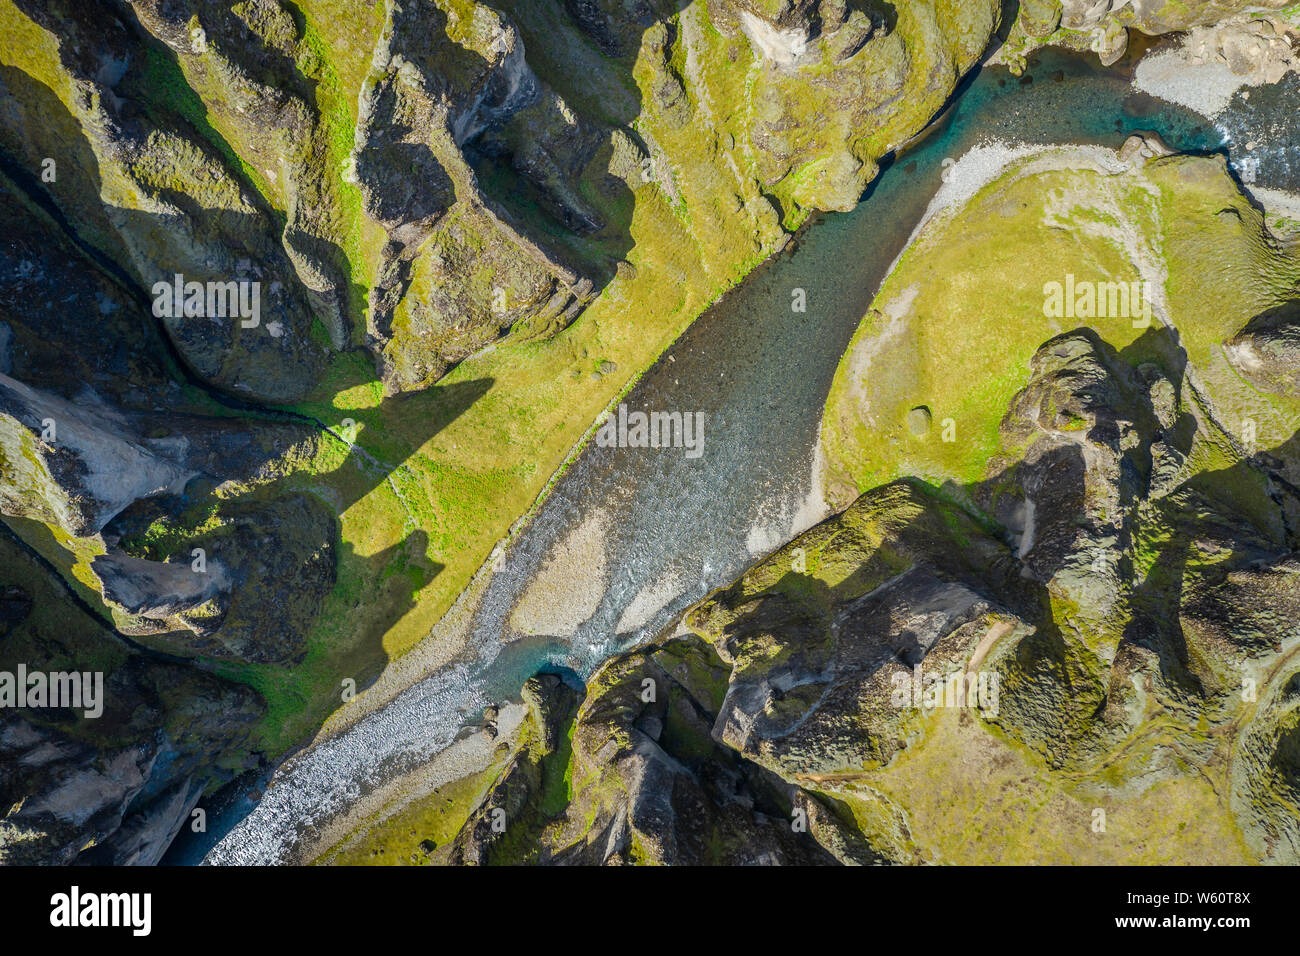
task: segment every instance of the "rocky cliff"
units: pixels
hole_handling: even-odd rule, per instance
[[[552,677],[534,687],[532,710],[544,747],[503,740],[501,762],[453,804],[465,822],[410,856],[415,863],[1295,862],[1299,845],[1294,750],[1300,491],[1294,430],[1300,399],[1284,361],[1300,279],[1293,238],[1270,230],[1216,157],[1173,156],[1155,139],[1135,137],[1120,151],[1063,148],[1012,156],[986,182],[965,180],[988,163],[960,164],[888,280],[843,361],[822,425],[831,485],[843,507],[687,613],[675,635],[605,663],[578,698]],[[983,323],[1001,329],[1004,369],[973,348],[982,375],[961,369],[964,337],[989,342]],[[1110,304],[1134,274],[1153,284],[1122,309]],[[1071,317],[1053,300],[1053,282],[1071,283]],[[1079,261],[1098,264],[1095,273],[1064,276]],[[964,262],[986,283],[977,296]]]
[[[0,0],[0,509],[7,531],[0,595],[6,665],[94,667],[108,682],[104,717],[6,711],[0,741],[9,798],[0,849],[11,860],[155,862],[203,793],[313,734],[392,660],[418,646],[441,662],[458,653],[427,635],[605,406],[704,308],[819,211],[851,209],[883,158],[923,130],[1004,24],[998,0],[919,0],[905,4],[827,0],[384,0],[196,0]],[[1158,273],[1157,252],[1248,293],[1246,305],[1179,338],[1049,337],[1070,327],[1026,332],[996,389],[952,404],[916,385],[959,376],[906,361],[870,396],[847,371],[827,413],[833,496],[848,510],[808,539],[853,542],[837,581],[741,582],[695,614],[689,635],[607,664],[578,702],[556,679],[529,685],[529,714],[438,853],[457,862],[803,862],[909,860],[931,856],[893,795],[853,776],[890,766],[920,724],[876,699],[898,662],[990,660],[1008,694],[995,726],[1054,772],[1097,758],[1144,727],[1135,702],[1163,693],[1218,732],[1242,719],[1223,696],[1242,657],[1261,665],[1259,708],[1232,769],[1234,812],[1251,844],[1285,857],[1294,840],[1276,801],[1291,799],[1289,696],[1274,657],[1289,584],[1293,473],[1281,405],[1257,410],[1241,381],[1281,394],[1290,389],[1295,263],[1212,159],[1128,160],[1129,172],[1002,185],[1055,197],[1045,215],[1065,222],[1087,204],[1119,232],[1091,235]],[[1044,5],[1022,4],[1024,37],[1117,24],[1153,32],[1215,22],[1231,4]],[[909,342],[934,303],[913,294],[906,261],[872,314]],[[1094,548],[1123,552],[1122,570],[1187,582],[1150,589],[1082,571]],[[1224,628],[1224,594],[1267,596],[1247,638]],[[1213,296],[1202,281],[1170,286],[1160,320]],[[1232,50],[1289,55],[1290,35],[1234,34]],[[1165,554],[1172,542],[1234,557],[1202,565]],[[1137,673],[1155,689],[1111,694],[1118,675]],[[1011,227],[1020,196],[1007,193],[990,208]],[[967,445],[934,441],[952,418]],[[1058,603],[1080,608],[1072,643]],[[1167,625],[1174,606],[1190,621],[1184,636]],[[860,340],[846,362],[871,361]],[[935,331],[971,335],[976,322]]]
[[[253,729],[265,706],[252,689],[139,651],[120,639],[108,622],[69,600],[57,577],[5,532],[0,544],[0,669],[13,676],[20,667],[103,675],[102,696],[93,709],[7,707],[0,714],[0,786],[6,811],[0,822],[0,864],[90,863],[99,865],[156,864],[181,827],[205,828],[207,820],[192,813],[202,794],[257,764],[251,749]]]
[[[996,0],[867,6],[826,0],[782,7],[731,0],[551,3],[410,0],[383,2],[8,0],[0,6],[0,217],[4,225],[0,327],[0,510],[23,552],[62,579],[65,594],[150,666],[214,668],[265,695],[268,714],[242,746],[278,752],[314,730],[340,702],[340,686],[365,684],[424,634],[624,378],[637,374],[710,299],[779,247],[812,212],[852,207],[884,154],[921,130],[987,45],[1001,14]],[[108,800],[102,819],[120,821],[170,785],[179,795],[163,828],[174,831],[198,793],[222,775],[185,777],[158,759],[155,783]],[[503,361],[511,376],[455,381],[452,373],[500,345],[557,342],[543,370],[519,374],[519,347]],[[563,402],[530,393],[530,380],[563,381],[596,348],[592,384]],[[481,462],[429,439],[463,416]],[[110,845],[114,827],[75,831],[78,847]],[[157,704],[161,727],[183,703],[173,695]],[[501,439],[519,421],[544,427]],[[78,746],[94,748],[93,722]]]
[[[1025,52],[1045,43],[1096,53],[1103,64],[1112,65],[1126,54],[1133,37],[1155,37],[1188,31],[1199,50],[1199,64],[1224,63],[1236,74],[1256,77],[1257,82],[1274,82],[1294,64],[1297,36],[1294,27],[1276,14],[1294,5],[1284,0],[1096,0],[1022,0],[1018,20],[998,58],[1012,65],[1023,64]]]

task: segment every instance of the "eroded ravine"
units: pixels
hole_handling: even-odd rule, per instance
[[[949,160],[987,138],[1034,143],[1083,142],[1117,147],[1134,130],[1154,130],[1177,150],[1216,150],[1250,138],[1242,124],[1267,122],[1258,107],[1231,109],[1214,124],[1196,114],[1132,92],[1123,69],[1099,69],[1079,58],[1043,53],[1020,80],[999,69],[984,70],[928,134],[881,177],[855,212],[827,217],[806,231],[794,249],[762,267],[692,326],[624,399],[629,410],[704,413],[703,454],[689,459],[683,449],[605,448],[593,442],[561,478],[542,507],[499,562],[479,599],[462,659],[404,692],[348,730],[284,763],[262,798],[208,853],[210,863],[260,863],[288,859],[327,822],[382,783],[443,749],[486,704],[513,695],[525,678],[545,666],[562,666],[585,676],[607,656],[663,630],[678,614],[817,518],[813,458],[824,400],[841,354],[886,272],[934,195]],[[1256,151],[1259,183],[1295,190],[1298,166],[1294,152]],[[792,311],[798,289],[806,296],[807,312]]]

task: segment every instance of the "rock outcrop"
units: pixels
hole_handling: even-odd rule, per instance
[[[1253,86],[1278,83],[1289,72],[1300,72],[1300,29],[1289,28],[1287,24],[1278,20],[1238,17],[1210,26],[1199,26],[1191,30],[1184,45],[1184,57],[1193,65],[1224,63],[1233,74]]]
[[[858,862],[879,862],[883,857],[855,834],[846,838],[837,808],[786,784],[710,738],[727,670],[713,651],[697,638],[686,638],[612,661],[595,674],[579,707],[553,676],[534,679],[524,691],[535,712],[544,707],[547,747],[520,750],[476,807],[447,852],[434,861],[452,864],[532,863],[546,865],[826,865],[843,856]],[[568,800],[556,788],[561,776],[570,782]]]
[[[668,0],[555,3],[555,10],[515,9],[513,3],[385,0],[380,29],[359,28],[356,42],[374,36],[366,65],[357,51],[328,49],[308,18],[276,0],[230,6],[211,0],[188,6],[137,0],[102,11],[78,0],[46,4],[10,0],[3,11],[14,38],[27,46],[22,63],[0,75],[6,94],[0,144],[27,171],[51,174],[41,185],[83,236],[155,300],[172,284],[199,283],[207,295],[158,307],[165,333],[194,374],[229,393],[262,402],[293,403],[322,385],[337,350],[365,347],[388,394],[426,389],[458,362],[504,337],[546,337],[570,324],[627,262],[629,209],[653,187],[680,213],[689,187],[752,221],[765,254],[781,240],[776,218],[793,228],[815,210],[853,208],[883,155],[918,133],[986,48],[1001,15],[997,0],[862,6],[831,0],[791,4],[706,0],[686,9]],[[215,307],[209,286],[258,289],[258,316]],[[555,58],[591,41],[601,62],[556,65]],[[662,145],[663,132],[694,122],[693,147]],[[650,71],[652,98],[637,104],[637,71]],[[569,69],[587,69],[591,92],[576,92]]]
[[[0,583],[7,611],[0,626],[0,669],[12,677],[21,665],[32,670],[80,672],[103,681],[97,713],[51,707],[6,705],[0,713],[0,798],[6,810],[0,821],[0,862],[11,864],[89,863],[107,865],[157,863],[181,827],[192,822],[191,811],[203,793],[256,764],[248,749],[252,728],[265,709],[260,697],[249,688],[129,649],[112,631],[68,600],[61,584],[6,534],[0,541]]]
[[[375,268],[367,335],[382,378],[392,391],[415,388],[439,378],[455,363],[519,325],[541,335],[569,324],[590,297],[594,282],[561,260],[562,246],[538,232],[535,237],[481,189],[470,151],[503,158],[534,194],[551,223],[578,236],[594,233],[605,224],[600,214],[581,195],[580,183],[606,174],[591,165],[598,149],[614,132],[582,119],[532,71],[518,27],[487,5],[470,4],[468,15],[425,0],[387,4],[388,17],[361,98],[352,165],[366,214],[384,229],[388,237]],[[625,152],[622,173],[627,177],[636,167]]]
[[[978,61],[998,25],[1002,5],[992,2],[882,4],[855,4],[837,0],[812,0],[791,3],[762,0],[715,0],[709,6],[719,29],[740,31],[754,47],[762,66],[750,93],[755,122],[749,136],[765,188],[783,204],[799,208],[850,210],[877,172],[876,161],[914,135],[916,111],[934,113],[942,107],[962,75]],[[835,83],[823,82],[827,74],[836,77]]]
[[[1222,63],[1254,84],[1275,82],[1297,65],[1295,30],[1270,14],[1290,6],[1285,0],[1194,0],[1187,2],[1168,0],[1026,0],[1020,4],[1020,16],[1003,57],[1013,64],[1020,62],[1018,53],[1025,41],[1085,48],[1097,54],[1104,65],[1116,63],[1128,51],[1130,30],[1153,36],[1188,32],[1185,47],[1190,64]]]
[[[1182,31],[1216,22],[1244,9],[1280,9],[1288,5],[1282,0],[1263,0],[1259,2],[1238,2],[1231,0],[1183,0],[1174,3],[1169,0],[1060,0],[1061,24],[1069,29],[1082,30],[1113,20],[1135,27],[1150,35]]]
[[[123,631],[170,652],[285,663],[302,656],[306,632],[334,580],[334,518],[321,504],[305,497],[266,490],[298,455],[308,453],[318,440],[305,425],[267,422],[256,424],[202,414],[203,402],[186,398],[168,376],[139,301],[124,293],[103,268],[66,239],[55,224],[12,188],[0,195],[0,215],[16,225],[6,251],[8,366],[27,381],[0,374],[0,514],[46,524],[100,552],[88,562],[108,604],[120,611]],[[58,312],[40,297],[21,294],[51,277],[38,274],[42,245],[61,251],[72,283],[66,289],[75,306]],[[86,347],[66,363],[53,357],[52,345],[61,341]],[[85,312],[104,315],[95,344],[86,340]],[[209,640],[207,644],[162,639],[180,628]],[[201,574],[190,569],[196,547],[213,560]],[[282,615],[280,628],[265,628],[266,613],[273,607]]]
[[[1225,351],[1229,359],[1240,372],[1268,391],[1284,391],[1300,395],[1300,301],[1294,301],[1273,307],[1251,319],[1243,329],[1225,344]]]
[[[338,240],[344,228],[341,191],[335,173],[329,166],[330,135],[315,92],[319,56],[294,17],[293,8],[268,0],[232,6],[215,1],[181,6],[156,0],[139,0],[130,5],[140,25],[167,48],[150,52],[157,59],[174,58],[185,79],[203,100],[211,123],[236,149],[274,207],[285,212],[279,239],[313,316],[324,325],[333,348],[342,348],[350,341],[350,267]]]
[[[91,570],[100,581],[105,604],[119,613],[118,628],[139,642],[177,656],[291,665],[302,661],[309,632],[336,579],[335,518],[316,498],[298,494],[262,500],[224,503],[202,513],[203,521],[196,527],[183,502],[143,502],[108,529],[115,550],[92,561]],[[177,554],[176,542],[184,542]]]
[[[204,793],[256,764],[256,730],[266,705],[255,691],[177,662],[175,656],[287,664],[302,659],[307,633],[335,579],[335,517],[316,500],[275,489],[280,476],[320,441],[308,424],[224,417],[208,394],[180,385],[164,338],[170,334],[122,268],[96,253],[29,189],[0,176],[0,365],[0,511],[12,529],[0,543],[4,601],[3,668],[97,673],[103,684],[102,713],[90,716],[60,708],[18,707],[6,700],[0,736],[7,815],[0,825],[0,857],[7,862],[157,863]],[[213,556],[198,573],[190,555],[197,547]],[[171,658],[150,655],[142,646],[170,652]]]
[[[1239,832],[1259,860],[1293,860],[1300,841],[1294,810],[1300,784],[1294,752],[1300,574],[1294,535],[1280,518],[1298,492],[1276,487],[1264,512],[1249,516],[1248,476],[1198,475],[1188,463],[1215,427],[1186,395],[1185,358],[1176,349],[1133,366],[1087,328],[1048,340],[1034,356],[1030,381],[1014,398],[1001,425],[1006,445],[1024,449],[1018,461],[992,460],[989,477],[957,500],[915,478],[868,490],[846,510],[805,533],[687,614],[691,634],[615,658],[594,674],[576,711],[568,690],[549,711],[543,760],[521,751],[478,804],[442,863],[889,863],[941,858],[951,840],[918,824],[911,803],[919,794],[890,785],[894,777],[961,742],[958,762],[939,763],[964,786],[987,786],[963,761],[1018,761],[1001,741],[1009,738],[1040,755],[1021,772],[1111,803],[1196,785],[1208,773],[1220,798],[1207,824]],[[1015,801],[989,812],[1020,817]],[[1251,460],[1238,467],[1258,477],[1263,465]],[[1075,843],[1090,831],[1082,809]],[[546,783],[563,775],[567,796]]]
[[[1198,805],[1195,844],[1243,845],[1255,860],[1294,860],[1294,763],[1288,756],[1296,629],[1294,625],[1297,489],[1293,420],[1298,394],[1286,360],[1297,263],[1269,235],[1220,162],[1175,155],[1151,140],[1134,137],[1109,166],[1051,153],[1016,162],[963,205],[942,211],[921,230],[891,276],[840,369],[823,427],[832,468],[859,455],[858,482],[899,467],[928,474],[946,499],[1005,547],[1001,575],[965,585],[1002,615],[983,640],[966,643],[964,669],[984,671],[999,688],[997,714],[971,710],[958,722],[931,718],[881,765],[854,753],[852,777],[879,789],[916,784],[922,767],[962,779],[971,765],[996,776],[1010,761],[1020,784],[1074,821],[1098,806],[1151,834],[1177,809]],[[1001,332],[998,352],[983,351],[982,382],[1016,383],[1005,400],[968,383],[953,350],[938,374],[912,351],[915,341],[962,340],[986,316],[1016,315],[1016,333]],[[931,256],[989,256],[989,242],[1018,266],[981,272],[990,299],[965,302],[917,279],[935,274]],[[897,579],[872,594],[880,603],[904,586],[905,606],[876,632],[905,635],[930,618],[931,593],[913,562],[899,562]],[[930,851],[964,854],[924,798],[904,802],[916,841]],[[1143,859],[1145,843],[1120,837],[1089,843],[1083,826],[1060,844],[1061,851],[1106,860]],[[1120,182],[1159,184],[1171,176],[1183,192],[1176,206],[1131,205],[1112,191]],[[1226,275],[1261,277],[1232,307],[1205,310],[1200,285]],[[793,544],[824,561],[857,550],[842,531],[828,549],[812,530]],[[1125,266],[1084,276],[1080,264],[1114,252]],[[778,565],[751,607],[776,602]],[[963,530],[953,552],[978,551],[979,536]],[[950,429],[913,428],[918,407]],[[820,581],[852,579],[834,564],[813,574]],[[800,703],[791,724],[802,730],[817,712]],[[1040,322],[1058,333],[1028,351]],[[870,487],[835,523],[882,493]],[[1126,269],[1150,284],[1147,289],[1115,281]],[[1109,225],[1093,229],[1087,219],[1104,208]],[[1066,285],[1074,316],[1056,307]],[[1034,825],[991,795],[998,811]],[[880,703],[885,687],[858,696]],[[933,295],[952,307],[937,315]],[[936,835],[923,837],[928,812]]]
[[[168,492],[178,493],[194,474],[175,459],[179,456],[174,442],[157,449],[109,409],[94,407],[92,395],[82,408],[48,393],[43,394],[5,375],[0,375],[0,460],[4,460],[0,481],[0,513],[51,523],[78,537],[97,534],[108,521],[136,499]]]
[[[41,171],[48,157],[56,163],[49,192],[70,213],[88,222],[87,234],[100,250],[117,262],[151,298],[172,342],[186,362],[205,380],[233,394],[275,403],[299,399],[316,383],[323,369],[324,353],[310,334],[312,319],[291,263],[279,242],[272,212],[211,140],[200,135],[176,102],[159,102],[158,90],[147,92],[151,80],[174,83],[174,56],[140,42],[125,14],[95,3],[20,3],[6,11],[6,18],[29,17],[57,42],[58,62],[41,64],[43,76],[10,69],[5,76],[10,116],[2,135],[4,146],[29,171]],[[257,312],[215,307],[207,287],[235,282],[257,290]],[[202,298],[157,308],[161,288],[175,284],[177,275],[204,288]],[[62,179],[58,178],[58,157],[66,162]],[[67,139],[52,142],[54,130]]]

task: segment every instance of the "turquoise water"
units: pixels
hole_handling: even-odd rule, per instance
[[[613,516],[604,548],[609,571],[600,605],[575,633],[512,644],[493,661],[492,692],[506,693],[545,661],[588,673],[610,654],[660,633],[684,608],[737,577],[757,556],[750,547],[757,527],[766,551],[790,539],[796,511],[808,492],[811,458],[823,405],[839,360],[884,276],[939,187],[944,164],[989,137],[1029,143],[1095,143],[1118,147],[1135,130],[1154,130],[1179,151],[1211,151],[1226,147],[1223,133],[1194,113],[1133,93],[1123,70],[1099,70],[1080,57],[1048,52],[1019,79],[999,68],[981,72],[927,134],[891,163],[854,212],[823,217],[803,233],[792,251],[766,264],[692,326],[662,360],[648,372],[626,401],[630,409],[704,411],[707,423],[705,453],[695,462],[662,450],[589,448],[559,483],[531,526],[509,552],[504,572],[495,575],[474,624],[474,637],[487,657],[503,642],[519,640],[509,621],[517,601],[559,541],[597,510]],[[679,581],[678,594],[640,627],[619,630],[618,623],[641,589]],[[805,290],[807,313],[791,312],[792,290]]]
[[[644,377],[626,400],[630,409],[706,413],[704,454],[694,461],[674,450],[587,447],[506,554],[473,619],[466,651],[459,661],[421,682],[338,737],[286,762],[258,804],[241,794],[222,814],[210,814],[211,832],[204,841],[188,836],[168,858],[179,862],[264,863],[284,859],[301,839],[375,786],[441,750],[487,704],[515,695],[525,678],[546,667],[586,676],[607,656],[658,634],[687,607],[735,578],[761,554],[793,535],[798,507],[810,490],[811,462],[823,405],[840,357],[883,278],[940,184],[944,159],[958,157],[988,137],[1028,143],[1093,143],[1116,147],[1134,130],[1154,130],[1177,150],[1214,151],[1238,141],[1270,122],[1294,123],[1297,98],[1286,91],[1221,118],[1222,129],[1184,109],[1132,92],[1124,67],[1104,70],[1082,58],[1048,51],[1035,58],[1023,79],[996,68],[979,72],[940,119],[885,170],[854,212],[820,217],[788,251],[762,267],[697,321]],[[584,582],[600,595],[594,611],[566,633],[519,635],[510,622],[520,597],[560,542],[598,511],[605,514],[604,573]],[[1260,157],[1258,183],[1295,188],[1295,152],[1286,141]],[[636,598],[649,587],[667,599],[637,626],[618,627]],[[807,313],[791,313],[792,289],[807,294]]]

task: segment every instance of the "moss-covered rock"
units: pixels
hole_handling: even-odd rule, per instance
[[[885,284],[833,386],[822,431],[833,469],[846,466],[859,482],[908,471],[927,475],[1008,548],[1000,581],[984,576],[984,597],[1018,613],[1018,620],[964,653],[998,678],[999,712],[980,722],[940,723],[967,748],[1007,755],[1008,738],[1036,753],[1043,787],[1063,799],[1143,801],[1154,786],[1191,797],[1203,771],[1219,797],[1207,824],[1260,859],[1289,858],[1292,834],[1283,824],[1289,783],[1285,687],[1296,632],[1294,617],[1295,397],[1290,376],[1252,354],[1285,347],[1295,262],[1245,207],[1221,163],[1130,146],[1113,165],[1049,154],[1018,160],[967,200],[937,207]],[[947,748],[946,737],[916,737],[890,764],[848,777],[884,791]],[[1091,309],[1075,293],[1109,298],[1134,273],[1149,283],[1147,307]],[[962,340],[990,320],[1000,329],[980,351],[981,374],[961,372]],[[745,607],[755,609],[782,599],[773,568]],[[761,646],[783,649],[798,630],[780,618]],[[923,406],[939,421],[929,429],[909,428],[909,415]],[[1206,310],[1213,289],[1228,287],[1240,297]],[[919,844],[953,848],[943,827]],[[1253,364],[1254,397],[1241,388],[1243,363]],[[1059,333],[1037,346],[1025,346],[1043,325]],[[876,601],[916,573],[908,572],[871,596]],[[864,494],[832,526],[882,492]],[[697,613],[705,627],[718,612],[707,605]],[[1070,315],[1054,301],[1071,288]],[[1245,792],[1249,773],[1270,781]]]
[[[209,305],[158,309],[168,335],[186,362],[203,378],[229,392],[264,401],[290,402],[302,396],[319,380],[325,356],[311,334],[312,319],[292,266],[278,240],[276,220],[265,201],[230,162],[228,148],[216,133],[206,135],[204,114],[195,112],[171,51],[156,43],[142,43],[122,16],[93,4],[69,3],[5,5],[5,20],[28,32],[34,22],[54,43],[25,51],[20,61],[29,72],[11,70],[6,78],[18,127],[42,125],[51,109],[61,114],[54,122],[73,137],[42,157],[34,148],[56,146],[12,130],[5,144],[34,175],[48,158],[76,157],[49,185],[54,198],[77,212],[97,202],[103,207],[87,221],[108,226],[87,238],[116,262],[157,302],[156,284],[173,285],[177,274],[194,283],[257,283],[259,309],[235,316]]]
[[[33,672],[77,671],[103,680],[99,714],[60,708],[5,708],[0,723],[0,796],[6,811],[0,822],[0,860],[9,864],[37,863],[156,864],[204,792],[252,765],[248,736],[265,705],[251,689],[177,664],[153,659],[127,647],[110,629],[72,602],[64,586],[6,533],[0,540],[0,581],[6,609],[0,627],[0,669],[12,675],[21,664]]]
[[[353,268],[345,254],[347,187],[332,166],[339,162],[328,118],[321,112],[332,105],[329,70],[299,14],[291,6],[268,0],[230,5],[215,1],[182,7],[151,0],[141,0],[132,4],[141,25],[166,48],[146,47],[146,56],[181,72],[171,82],[190,85],[207,111],[205,122],[237,155],[240,169],[271,207],[270,223],[281,227],[280,240],[310,305],[313,317],[325,326],[334,349],[349,344],[357,319],[351,281]]]
[[[748,135],[760,179],[790,217],[801,209],[851,209],[876,173],[879,158],[908,141],[942,107],[963,75],[978,61],[998,25],[1001,4],[987,0],[954,3],[852,4],[837,0],[796,3],[766,3],[714,0],[709,6],[719,30],[743,32],[753,48],[755,78],[746,88],[746,107],[752,116]]]
[[[792,793],[782,783],[711,739],[718,694],[725,679],[725,667],[703,642],[691,637],[612,660],[594,676],[579,707],[552,702],[543,760],[524,752],[516,756],[459,834],[446,862],[572,864],[812,864],[833,862],[806,825],[792,826]],[[530,692],[535,696],[548,686],[536,683]],[[829,811],[809,796],[822,814]],[[551,677],[550,694],[559,690]]]
[[[1020,14],[998,57],[1016,69],[1022,68],[1026,51],[1045,43],[1095,53],[1104,65],[1112,65],[1124,56],[1129,47],[1130,30],[1149,36],[1204,30],[1194,43],[1216,47],[1215,54],[1198,60],[1201,64],[1216,61],[1229,63],[1234,73],[1245,74],[1260,70],[1260,75],[1271,74],[1267,82],[1275,82],[1280,76],[1274,64],[1293,59],[1284,36],[1285,26],[1279,19],[1277,32],[1262,16],[1277,15],[1293,5],[1284,0],[1102,0],[1026,0],[1019,5]]]
[[[144,644],[176,655],[260,663],[293,664],[302,661],[308,634],[336,580],[335,519],[318,500],[301,494],[280,498],[222,503],[204,513],[201,524],[194,525],[194,511],[160,514],[145,506],[125,515],[109,531],[125,550],[96,557],[90,565],[109,607],[123,615],[118,627]]]

